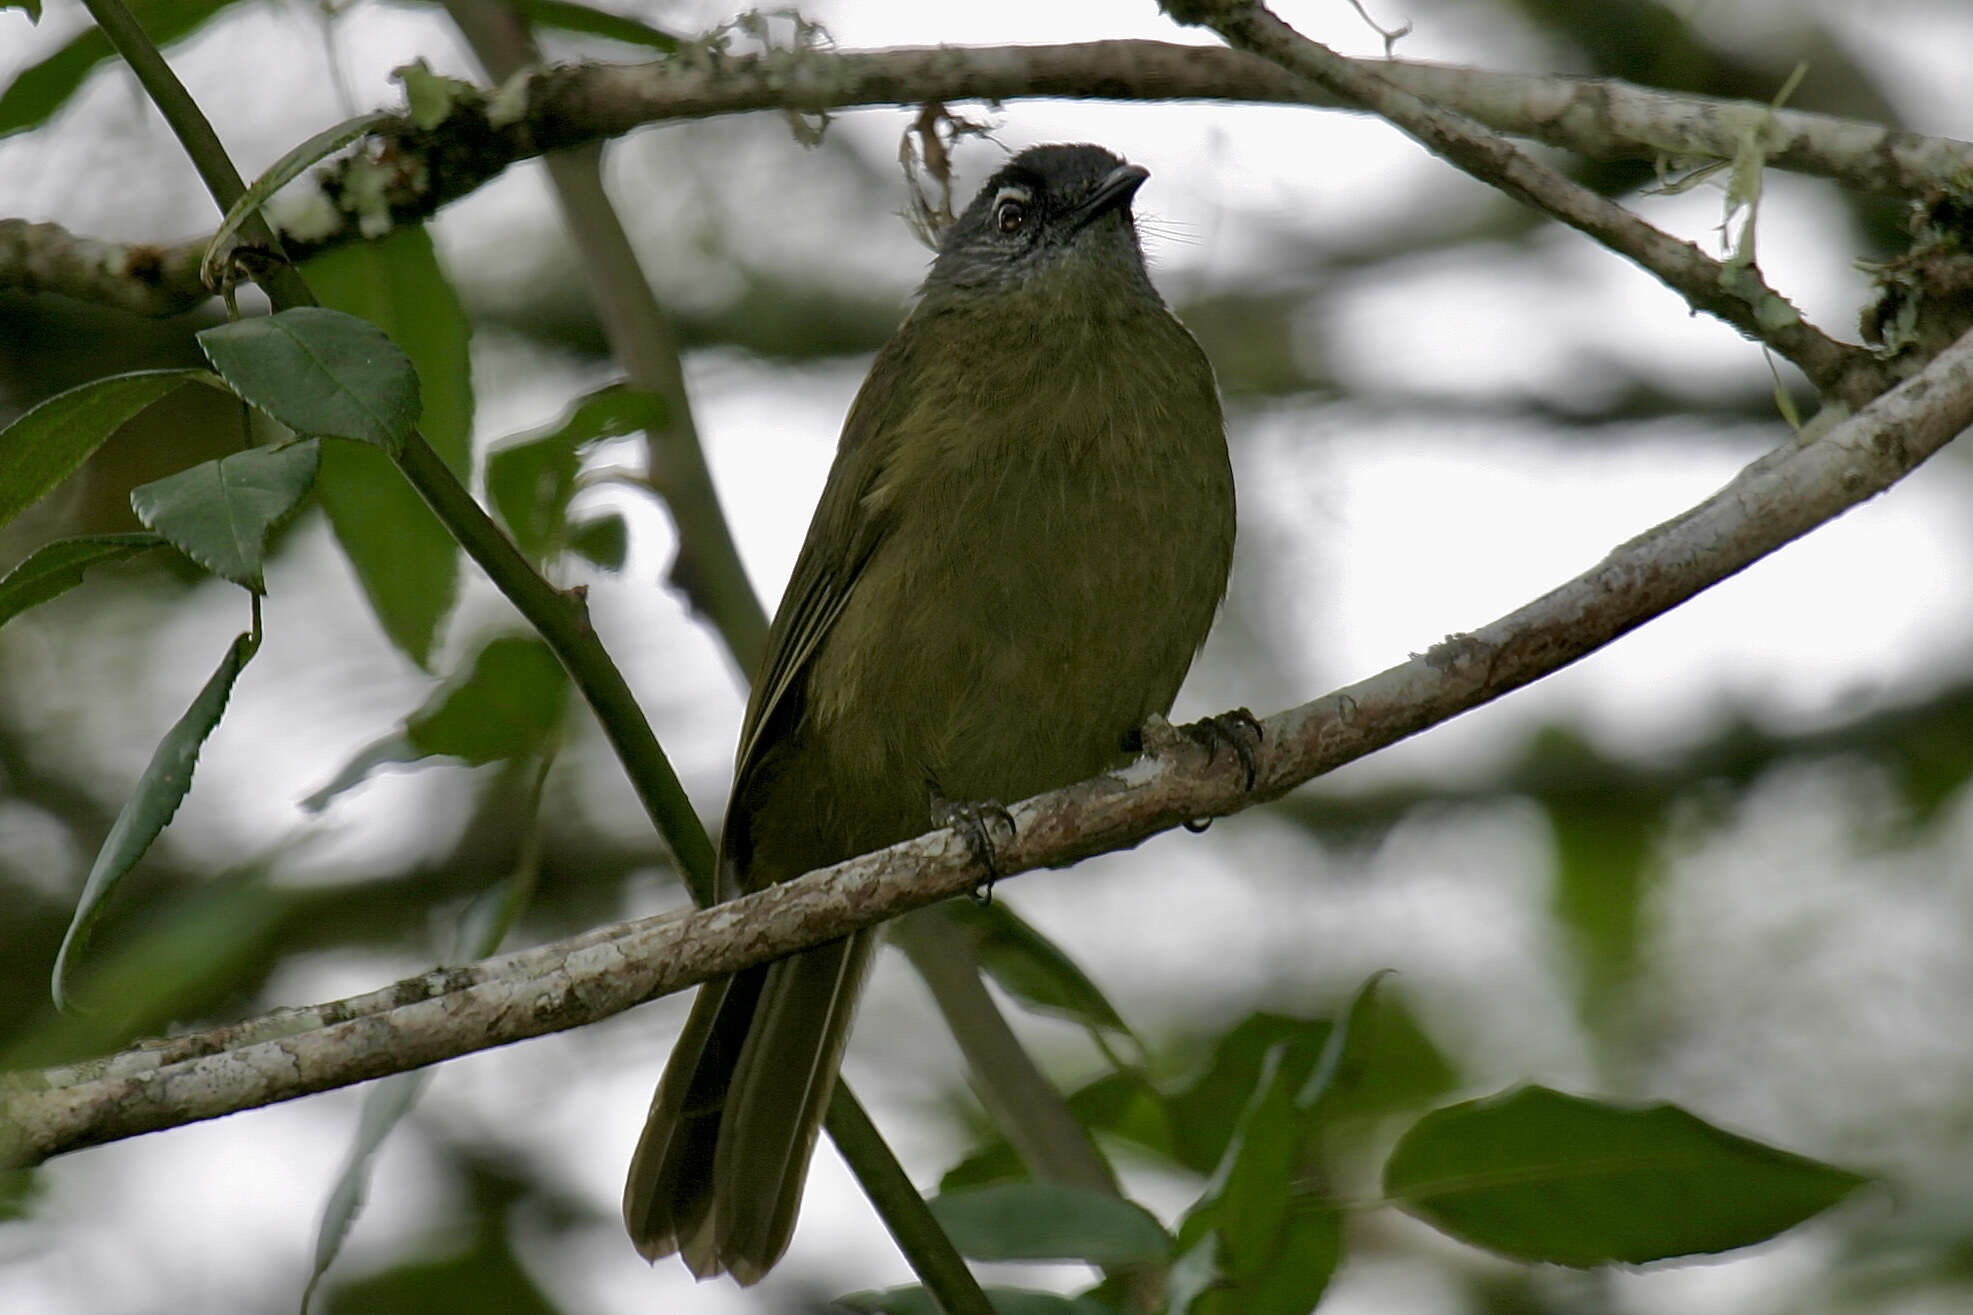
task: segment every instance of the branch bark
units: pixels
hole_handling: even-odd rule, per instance
[[[1253,788],[1224,754],[1216,764],[1184,737],[1171,736],[1133,766],[1015,806],[1016,834],[996,850],[997,867],[1008,874],[1128,847],[1189,820],[1234,813],[1559,669],[1885,489],[1973,423],[1973,333],[1847,420],[1831,409],[1799,437],[1753,463],[1704,503],[1613,550],[1598,566],[1471,634],[1459,635],[1373,677],[1267,719]],[[601,928],[572,939],[464,967],[427,973],[369,995],[140,1046],[88,1064],[7,1076],[0,1086],[0,1163],[33,1164],[54,1154],[329,1089],[602,1018],[662,994],[847,933],[972,888],[985,876],[961,838],[944,830],[709,909]]]
[[[767,109],[813,112],[868,106],[1033,98],[1286,103],[1322,108],[1361,108],[1262,58],[1243,51],[1135,39],[1030,47],[772,51],[758,55],[681,57],[637,65],[588,64],[524,70],[488,97],[492,115],[456,113],[428,133],[399,117],[320,175],[329,204],[284,227],[283,240],[298,258],[378,233],[378,225],[418,220],[481,186],[513,163],[557,148],[592,143],[650,123]],[[1665,92],[1607,79],[1573,79],[1390,60],[1349,60],[1360,71],[1495,130],[1601,159],[1731,160],[1753,140],[1771,167],[1828,177],[1855,189],[1917,196],[1958,191],[1973,167],[1973,143],[1756,104]],[[115,244],[69,233],[58,225],[0,218],[0,290],[45,291],[161,317],[190,309],[209,295],[195,277],[204,240],[181,244]],[[388,211],[374,209],[381,190]]]

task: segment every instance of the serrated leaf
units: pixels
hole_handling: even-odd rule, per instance
[[[996,1315],[1116,1315],[1113,1307],[1089,1299],[1035,1290],[987,1286],[983,1291]],[[837,1297],[831,1304],[864,1315],[944,1315],[944,1310],[922,1286],[912,1285],[893,1289],[859,1291]]]
[[[1034,1011],[1068,1019],[1099,1034],[1099,1043],[1110,1036],[1135,1041],[1134,1035],[1094,982],[1050,939],[1015,914],[1004,900],[984,903],[954,902],[941,908],[973,937],[982,969],[1009,994]]]
[[[469,473],[473,406],[469,365],[470,326],[423,226],[403,226],[383,240],[349,245],[307,261],[301,270],[322,302],[383,327],[411,358],[420,381],[423,404],[421,432],[456,475]],[[461,565],[457,545],[384,453],[366,446],[340,443],[326,447],[316,492],[387,636],[420,667],[427,667],[441,624],[456,598]]]
[[[267,535],[299,505],[313,483],[319,463],[320,440],[307,439],[275,447],[254,448],[208,462],[132,490],[130,503],[139,520],[208,570],[259,593],[265,593],[263,571]]]
[[[115,57],[115,48],[99,28],[91,26],[37,63],[21,71],[0,95],[0,138],[39,125],[65,104],[98,65]],[[161,48],[186,36],[234,0],[151,0],[132,6],[152,43]],[[38,3],[28,5],[30,12],[38,11]]]
[[[88,568],[109,561],[119,560],[165,545],[165,538],[147,531],[75,537],[51,542],[33,552],[0,580],[0,626],[27,609],[50,600],[80,583]]]
[[[1169,1254],[1170,1239],[1155,1217],[1135,1203],[1104,1192],[1045,1183],[1015,1182],[973,1188],[938,1196],[928,1203],[933,1216],[962,1254],[980,1260],[1077,1260],[1105,1266],[1163,1261]]]
[[[534,753],[544,745],[560,721],[568,683],[565,671],[544,643],[534,638],[505,637],[492,640],[480,651],[467,678],[440,691],[406,722],[406,739],[424,754],[446,755],[477,764]]]
[[[350,438],[396,453],[415,426],[421,411],[419,380],[409,358],[380,327],[359,317],[326,307],[303,305],[268,316],[236,321],[201,331],[196,337],[214,368],[243,398],[302,435]]]
[[[221,286],[224,265],[233,247],[232,237],[249,216],[260,210],[272,196],[320,160],[351,143],[390,118],[384,113],[372,113],[347,120],[317,133],[284,154],[248,186],[228,210],[208,244],[201,262],[201,276],[207,287]]]
[[[204,370],[171,369],[136,372],[98,379],[42,401],[0,432],[0,527],[6,524],[68,477],[123,424],[182,384],[196,379],[211,380],[212,376]]]
[[[1834,1205],[1868,1181],[1862,1176],[1723,1131],[1670,1104],[1621,1107],[1531,1086],[1434,1111],[1403,1134],[1385,1166],[1385,1193],[1408,1211],[1471,1244],[1521,1259],[1576,1266],[1645,1262],[1674,1256],[1716,1253],[1764,1241]]]
[[[57,1008],[67,1008],[69,963],[80,952],[113,887],[139,861],[174,814],[188,790],[201,746],[219,722],[237,677],[260,645],[257,634],[240,634],[184,714],[165,734],[132,794],[118,814],[94,862],[57,955],[51,978],[52,994]]]

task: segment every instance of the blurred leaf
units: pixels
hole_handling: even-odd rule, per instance
[[[51,397],[33,407],[0,432],[0,527],[61,483],[125,422],[187,381],[213,378],[206,370],[168,369],[122,374],[95,380]]]
[[[1341,1217],[1335,1205],[1312,1189],[1304,1152],[1304,1117],[1292,1094],[1307,1079],[1291,1080],[1283,1061],[1292,1043],[1282,1041],[1264,1056],[1253,1092],[1240,1115],[1222,1159],[1200,1199],[1182,1221],[1178,1233],[1183,1257],[1172,1273],[1172,1307],[1212,1315],[1238,1315],[1242,1312],[1310,1310],[1320,1300],[1341,1255]]]
[[[306,439],[275,447],[256,447],[197,466],[132,490],[130,503],[139,520],[208,570],[259,593],[265,593],[263,567],[267,535],[299,505],[313,483],[319,462],[320,440]]]
[[[509,5],[534,26],[599,37],[674,53],[680,45],[680,38],[630,16],[568,0],[508,0]]]
[[[364,1094],[356,1137],[350,1152],[324,1206],[317,1233],[312,1268],[301,1298],[301,1310],[307,1312],[318,1284],[333,1263],[365,1198],[371,1162],[389,1133],[416,1102],[432,1071],[428,1068],[389,1075],[371,1084]]]
[[[51,542],[36,550],[0,579],[0,626],[27,609],[54,598],[81,583],[87,568],[104,562],[123,559],[166,544],[164,537],[147,531],[75,537]]]
[[[1471,1244],[1525,1260],[1580,1266],[1617,1262],[1635,1264],[1675,1256],[1720,1252],[1761,1242],[1832,1206],[1869,1180],[1861,1176],[1725,1132],[1672,1105],[1620,1107],[1530,1086],[1439,1110],[1424,1117],[1400,1139],[1385,1167],[1385,1192],[1408,1211]]]
[[[1556,872],[1552,897],[1553,913],[1568,934],[1581,991],[1580,1015],[1594,1032],[1608,1016],[1608,1006],[1631,980],[1637,963],[1642,911],[1655,845],[1663,824],[1660,810],[1644,791],[1619,794],[1557,793],[1545,801],[1556,848]]]
[[[565,521],[567,503],[574,490],[578,459],[574,446],[553,436],[497,449],[487,459],[486,482],[488,499],[524,555],[539,563],[557,552]]]
[[[469,1244],[435,1258],[416,1258],[333,1287],[324,1308],[328,1315],[455,1315],[467,1311],[498,1312],[502,1315],[559,1315],[560,1308],[538,1285],[513,1251],[504,1214],[498,1214],[476,1231]]]
[[[1386,988],[1387,972],[1371,976],[1354,996],[1340,1027],[1329,1032],[1316,1071],[1328,1070],[1321,1091],[1301,1090],[1297,1099],[1306,1109],[1310,1098],[1327,1128],[1342,1120],[1381,1118],[1398,1111],[1419,1109],[1454,1089],[1460,1079],[1456,1070],[1425,1033],[1399,990]]]
[[[499,637],[488,642],[476,656],[468,674],[437,689],[420,708],[406,718],[402,730],[380,738],[356,752],[331,781],[301,801],[309,811],[322,811],[336,796],[358,785],[379,767],[395,764],[413,764],[438,756],[476,765],[540,752],[561,721],[568,685],[565,671],[542,641],[531,637]]]
[[[962,1254],[978,1260],[1079,1260],[1102,1266],[1163,1261],[1169,1253],[1170,1239],[1154,1216],[1134,1203],[1104,1192],[1045,1183],[1020,1182],[991,1185],[942,1194],[928,1203],[934,1217]]]
[[[568,684],[566,673],[547,646],[536,638],[504,637],[492,640],[478,653],[467,679],[442,690],[406,722],[407,739],[424,753],[448,755],[477,764],[534,753],[541,749],[559,723]]]
[[[310,812],[320,812],[339,795],[360,784],[379,767],[395,764],[410,764],[432,756],[412,743],[407,735],[400,731],[371,742],[352,756],[330,781],[300,801],[300,806]]]
[[[628,534],[625,520],[615,512],[579,523],[574,528],[569,541],[571,549],[597,567],[610,572],[621,572],[627,556]]]
[[[440,267],[426,228],[403,225],[382,241],[349,245],[307,261],[301,270],[324,303],[364,318],[386,330],[416,366],[423,403],[421,433],[457,475],[469,473],[473,408],[469,364],[470,326],[455,292]],[[428,668],[439,625],[454,604],[462,565],[451,536],[382,452],[348,443],[326,447],[316,489],[342,546],[387,634],[417,665]]]
[[[973,937],[982,969],[1009,994],[1032,1010],[1068,1019],[1096,1032],[1101,1045],[1110,1035],[1136,1043],[1136,1038],[1100,990],[1056,944],[1013,912],[1004,899],[985,902],[957,901],[941,907]]]
[[[243,398],[301,435],[339,437],[368,443],[393,453],[399,450],[417,424],[421,408],[419,379],[409,358],[376,323],[324,306],[300,306],[266,316],[230,322],[201,331],[196,337],[214,368]]]
[[[116,818],[92,866],[70,925],[61,941],[51,977],[52,996],[57,1008],[67,1008],[69,960],[79,953],[115,884],[138,862],[174,814],[186,794],[201,746],[220,720],[235,680],[261,644],[257,633],[238,635],[220,664],[183,715],[163,737],[133,793]]]
[[[46,1185],[43,1176],[33,1169],[19,1168],[0,1169],[0,1223],[17,1221],[30,1217],[44,1193]]]
[[[133,1037],[158,1034],[187,1020],[240,1009],[259,968],[271,960],[291,913],[310,897],[271,887],[257,870],[222,875],[201,886],[183,889],[128,923],[129,933],[116,937],[74,989],[79,1009],[66,1015],[49,1011],[40,1022],[11,1038],[0,1052],[0,1070],[29,1069],[105,1054],[128,1044]]]
[[[1071,1114],[1086,1128],[1124,1138],[1153,1154],[1169,1158],[1173,1141],[1163,1097],[1138,1069],[1123,1069],[1107,1073],[1069,1095],[1066,1102]],[[942,1175],[938,1190],[948,1193],[991,1183],[1026,1179],[1027,1167],[1004,1137],[995,1136]]]
[[[116,56],[113,46],[100,30],[92,26],[39,62],[22,70],[0,96],[0,137],[39,125],[67,102],[97,65]],[[132,0],[130,5],[150,40],[160,48],[183,38],[234,0]],[[38,0],[28,5],[31,15],[38,14]]]
[[[498,446],[488,458],[486,480],[489,499],[523,552],[538,561],[551,557],[565,545],[568,502],[574,492],[582,448],[597,441],[661,427],[669,411],[662,397],[618,382],[581,397],[554,427]]]
[[[41,0],[4,0],[0,5],[0,11],[9,8],[17,8],[23,10],[27,15],[31,24],[37,24],[41,15]]]
[[[1114,1308],[1095,1301],[1048,1292],[1000,1287],[985,1287],[984,1292],[996,1315],[1115,1315]],[[943,1308],[920,1286],[913,1285],[878,1291],[874,1290],[849,1293],[835,1298],[830,1306],[870,1315],[944,1315]]]
[[[1222,1161],[1239,1123],[1249,1109],[1265,1066],[1276,1063],[1289,1090],[1298,1089],[1310,1076],[1332,1029],[1328,1019],[1304,1019],[1259,1011],[1242,1020],[1219,1039],[1202,1073],[1187,1087],[1169,1098],[1176,1159],[1199,1173],[1211,1173]]]

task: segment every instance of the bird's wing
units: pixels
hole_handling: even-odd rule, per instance
[[[893,520],[882,500],[870,496],[880,486],[897,446],[897,418],[908,411],[916,350],[902,333],[879,353],[849,412],[831,471],[788,585],[770,627],[763,664],[755,680],[741,734],[732,799],[741,801],[772,729],[791,724],[803,705],[803,686],[817,651],[840,615],[867,560],[890,531]],[[722,877],[733,878],[726,840],[722,839]],[[735,834],[730,809],[725,832]]]

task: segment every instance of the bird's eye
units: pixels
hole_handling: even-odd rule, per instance
[[[1005,234],[1012,234],[1020,230],[1026,221],[1028,209],[1027,205],[1019,200],[1008,199],[1000,202],[996,209],[996,223],[999,231]]]

